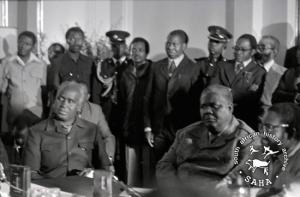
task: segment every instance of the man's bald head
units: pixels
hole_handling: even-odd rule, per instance
[[[218,84],[214,84],[209,86],[203,90],[200,98],[200,100],[201,102],[202,98],[208,94],[215,94],[219,95],[224,98],[224,99],[228,101],[228,103],[232,104],[233,102],[233,98],[231,89],[225,86],[223,86]]]
[[[62,83],[61,84],[58,88],[57,91],[56,98],[60,96],[64,91],[70,91],[68,90],[72,91],[71,90],[79,93],[80,95],[80,87],[78,83],[74,81],[66,81]]]
[[[231,123],[233,115],[232,116],[233,110],[233,99],[231,91],[231,89],[221,85],[212,85],[204,89],[201,95],[200,104],[200,113],[202,121],[210,128],[214,128],[211,130],[216,133],[220,133],[224,131],[224,129],[228,128],[230,123]]]

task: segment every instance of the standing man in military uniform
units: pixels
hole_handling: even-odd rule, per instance
[[[112,132],[116,138],[116,153],[115,158],[116,170],[116,174],[121,180],[126,181],[126,176],[125,149],[125,145],[124,141],[122,137],[122,106],[120,106],[119,97],[120,95],[118,94],[120,81],[122,75],[124,71],[132,62],[127,56],[127,46],[125,40],[130,35],[128,32],[117,30],[109,31],[105,35],[110,39],[112,51],[112,57],[103,60],[98,62],[94,71],[93,83],[92,88],[92,102],[102,105],[103,112],[108,122],[110,128]]]
[[[224,50],[226,49],[228,41],[232,38],[232,34],[222,27],[218,26],[210,26],[209,25],[208,30],[210,34],[208,37],[209,39],[208,46],[209,56],[195,59],[199,66],[201,79],[204,86],[203,88],[208,87],[206,86],[210,83],[210,79],[216,74],[217,63],[224,61],[222,62],[228,61],[222,55]]]

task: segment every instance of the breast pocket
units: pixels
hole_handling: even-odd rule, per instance
[[[79,142],[78,147],[83,151],[87,152],[88,151],[92,151],[90,150],[94,149],[93,142]]]
[[[93,142],[79,142],[78,145],[78,147],[76,151],[76,155],[72,155],[77,158],[75,159],[78,161],[84,166],[92,166],[91,161],[92,161],[94,145]]]
[[[60,163],[59,159],[62,159],[61,154],[65,153],[65,151],[61,145],[60,143],[55,143],[51,144],[46,144],[42,145],[41,150],[41,162],[42,166],[46,166],[48,168],[52,168],[56,166]]]
[[[195,143],[193,139],[188,137],[184,137],[186,138],[182,138],[182,139],[178,146],[176,150],[176,155],[177,153],[178,159],[177,157],[179,163],[185,161],[186,159],[191,157],[195,152]]]
[[[29,86],[33,87],[36,86],[38,88],[40,85],[42,81],[43,77],[43,73],[42,71],[38,69],[33,69],[35,70],[32,70],[29,72],[28,83],[32,84]]]

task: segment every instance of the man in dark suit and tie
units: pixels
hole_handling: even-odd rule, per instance
[[[165,49],[168,57],[161,60],[153,64],[150,73],[150,78],[146,92],[145,99],[145,115],[144,119],[145,129],[145,136],[150,146],[154,148],[155,157],[156,161],[160,159],[170,146],[175,138],[175,134],[177,130],[186,126],[195,121],[199,112],[195,106],[199,99],[195,95],[193,91],[196,84],[197,84],[199,71],[196,64],[185,55],[184,51],[186,50],[188,42],[188,35],[182,30],[175,30],[169,33],[165,46]]]
[[[239,37],[234,48],[234,52],[235,60],[230,62],[221,62],[218,64],[219,68],[217,75],[212,79],[211,83],[213,84],[217,83],[231,88],[232,89],[235,108],[234,113],[235,116],[243,120],[250,126],[255,129],[257,126],[258,116],[260,112],[260,100],[263,88],[264,80],[266,71],[254,61],[252,57],[256,52],[257,41],[256,41],[255,37],[249,34],[245,34]]]

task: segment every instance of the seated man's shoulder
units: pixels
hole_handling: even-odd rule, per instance
[[[198,121],[198,122],[193,123],[181,129],[177,132],[177,136],[180,137],[188,135],[197,135],[198,137],[199,133],[199,130],[203,130],[206,129],[206,128],[203,122],[202,121]]]
[[[46,119],[44,120],[42,120],[36,123],[29,127],[28,131],[29,133],[30,134],[35,137],[43,135],[44,132],[47,131],[48,125],[48,120]]]
[[[78,118],[77,123],[78,126],[82,128],[84,128],[95,129],[96,131],[97,125],[91,122],[81,118]]]
[[[244,122],[242,120],[238,120],[239,122],[239,128],[238,126],[239,131],[238,135],[236,137],[240,140],[240,144],[245,147],[250,146],[248,145],[260,146],[261,142],[261,138],[259,134],[261,133],[257,132],[254,130]]]
[[[238,120],[239,122],[240,137],[243,137],[248,135],[251,134],[255,133],[255,131],[248,125],[243,121],[242,120]]]
[[[28,128],[31,130],[44,130],[46,127],[48,123],[48,121],[49,120],[45,119],[43,120],[42,120],[34,124],[30,127]]]

